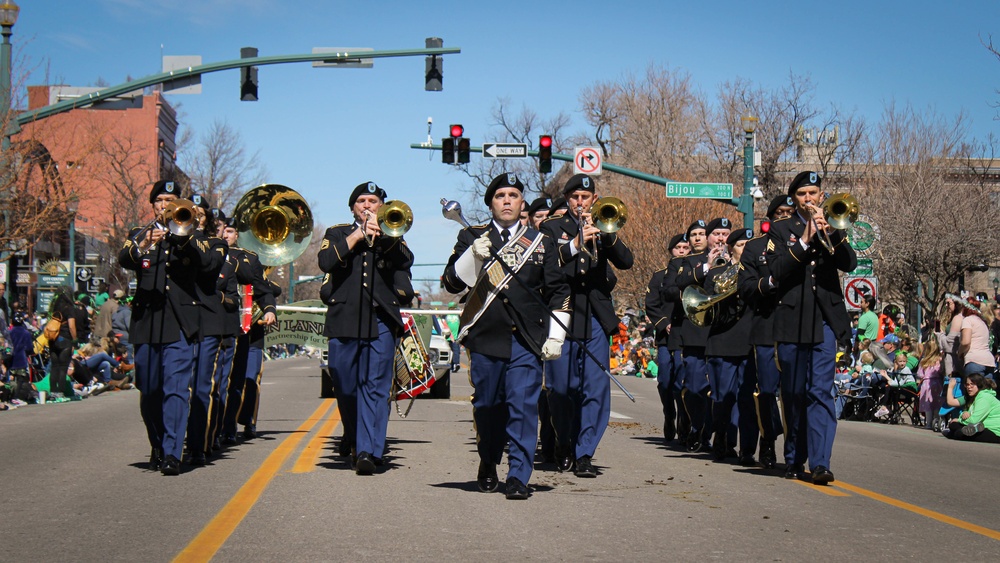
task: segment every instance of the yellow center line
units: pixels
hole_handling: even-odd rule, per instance
[[[842,482],[835,482],[835,486],[878,501],[963,529],[996,540],[1000,540],[1000,532],[948,516],[871,491]]]
[[[297,460],[292,469],[291,473],[306,473],[315,470],[319,456],[322,450],[324,443],[332,434],[335,427],[340,421],[339,409],[333,409],[330,416],[306,445]]]
[[[825,485],[816,485],[808,482],[796,480],[795,482],[803,486],[834,497],[847,497],[852,496],[847,493],[837,490]]]
[[[290,435],[267,457],[263,463],[233,497],[174,560],[175,562],[204,561],[210,560],[226,541],[256,502],[271,480],[304,436],[323,418],[334,403],[334,399],[325,399],[309,418],[304,421],[297,430]]]

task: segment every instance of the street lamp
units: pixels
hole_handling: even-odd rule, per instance
[[[744,229],[753,229],[754,221],[753,197],[754,187],[753,183],[754,175],[754,133],[759,120],[748,113],[741,117],[741,124],[745,133],[743,184],[743,191],[738,204],[738,210],[743,213],[744,221]]]
[[[11,70],[12,61],[10,38],[12,34],[12,29],[17,20],[19,9],[18,5],[11,0],[4,0],[0,7],[0,35],[2,35],[2,43],[0,43],[0,109],[3,113],[3,124],[5,129],[2,133],[3,150],[6,151],[9,147],[8,131],[12,129],[10,122],[10,115],[12,97]]]
[[[69,235],[69,241],[70,283],[74,297],[76,292],[75,255],[75,224],[77,212],[79,208],[79,199],[76,195],[72,195],[67,201],[67,210],[70,214]]]

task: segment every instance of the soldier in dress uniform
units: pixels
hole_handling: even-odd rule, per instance
[[[471,353],[470,377],[474,390],[472,403],[480,462],[476,480],[482,493],[496,491],[499,485],[496,467],[502,460],[504,447],[509,443],[509,464],[505,494],[508,499],[526,499],[537,443],[538,413],[537,409],[542,383],[542,361],[559,357],[569,321],[569,287],[560,269],[555,241],[532,228],[519,226],[517,212],[523,200],[523,184],[515,174],[502,174],[492,179],[483,198],[494,217],[490,223],[461,230],[443,277],[448,292],[457,293],[469,288],[458,337]]]
[[[738,271],[745,244],[753,235],[752,229],[739,229],[731,232],[727,239],[729,262],[709,269],[704,286],[711,296],[731,290],[732,295],[715,305],[705,352],[708,363],[714,422],[713,457],[716,461],[723,461],[728,457],[739,457],[740,465],[755,466],[754,454],[759,434],[753,396],[757,383],[755,366],[749,361],[751,319],[742,300],[737,293]],[[738,442],[739,454],[734,450]],[[736,425],[732,424],[735,413]]]
[[[766,232],[746,242],[741,258],[741,268],[739,274],[739,295],[746,302],[751,318],[751,343],[753,347],[753,360],[756,367],[758,382],[758,392],[756,399],[760,434],[759,461],[764,468],[773,469],[776,464],[775,441],[783,429],[777,400],[780,377],[776,355],[776,349],[773,331],[773,313],[776,302],[775,289],[769,281],[771,276],[768,261],[768,253],[774,250],[774,244]],[[782,193],[771,200],[765,216],[772,222],[789,217],[794,212],[794,204],[789,196]]]
[[[707,364],[705,354],[709,331],[709,326],[701,327],[687,319],[681,326],[681,339],[684,380],[683,400],[691,425],[687,440],[687,451],[698,452],[710,444],[712,414],[708,402],[709,385]],[[680,307],[684,289],[692,285],[702,285],[710,267],[724,255],[725,242],[731,231],[732,223],[726,218],[716,218],[706,224],[700,220],[689,226],[688,235],[694,249],[703,248],[680,259],[674,276],[668,275],[665,279],[668,293]]]
[[[231,446],[238,443],[236,437],[238,425],[244,425],[242,437],[248,440],[256,438],[256,425],[260,394],[260,383],[263,371],[263,352],[266,326],[276,323],[276,299],[280,294],[280,287],[267,280],[264,268],[255,252],[237,246],[238,236],[233,217],[225,228],[223,237],[229,246],[229,254],[236,262],[235,274],[238,285],[252,288],[252,300],[260,309],[263,317],[257,322],[251,322],[246,333],[242,324],[236,339],[227,388],[221,440],[222,445]]]
[[[159,469],[164,475],[179,475],[188,415],[188,407],[203,314],[198,299],[198,288],[202,278],[215,280],[224,260],[224,245],[212,245],[201,232],[195,230],[186,236],[171,234],[165,225],[158,221],[149,229],[133,229],[119,256],[121,267],[137,272],[137,288],[132,307],[130,338],[135,347],[136,384],[140,391],[140,409],[151,447],[150,469]],[[174,182],[161,180],[153,185],[149,199],[156,217],[161,217],[168,203],[178,198],[181,189]]]
[[[568,205],[566,199],[561,196],[552,200],[549,210],[548,218],[565,215],[568,211]]]
[[[408,303],[413,297],[409,279],[414,257],[402,237],[382,236],[376,217],[379,209],[385,202],[387,192],[373,182],[364,182],[355,187],[347,201],[355,221],[327,228],[318,256],[319,267],[325,274],[320,296],[328,306],[324,334],[329,340],[328,359],[344,431],[341,443],[342,453],[353,448],[352,463],[358,475],[370,475],[383,463],[389,411],[388,402],[393,377],[395,349],[405,328],[400,313],[401,302]]]
[[[217,291],[218,277],[200,276],[196,288],[196,296],[201,308],[200,338],[195,365],[195,375],[192,381],[190,408],[187,431],[187,450],[189,457],[189,463],[193,466],[203,466],[206,462],[206,450],[211,450],[210,425],[211,421],[215,366],[221,338],[225,331],[226,312]],[[206,199],[199,194],[194,194],[189,198],[201,212],[197,212],[198,229],[204,236],[213,250],[225,256],[228,251],[228,245],[220,238],[216,236],[215,219],[210,212],[210,207]]]
[[[667,300],[662,290],[668,267],[654,272],[648,285],[645,300],[646,315],[655,328],[655,343],[657,347],[657,363],[658,367],[657,386],[664,414],[664,439],[669,443],[676,437],[678,428],[690,423],[680,424],[678,420],[679,416],[687,417],[680,399],[680,378],[681,354],[679,342],[679,330],[674,331],[673,327],[678,326],[676,315],[683,316],[683,311],[672,301]],[[671,259],[688,255],[690,248],[686,233],[680,233],[672,237],[667,245]]]
[[[835,480],[829,466],[836,429],[835,405],[832,392],[838,344],[850,346],[851,326],[840,285],[839,272],[852,272],[857,264],[856,252],[847,242],[845,233],[829,226],[820,207],[822,196],[820,178],[816,172],[806,171],[797,175],[789,185],[788,193],[797,207],[791,218],[774,222],[769,234],[775,248],[768,257],[770,280],[776,288],[777,303],[774,314],[774,333],[781,372],[781,399],[786,425],[785,448],[786,478],[802,478],[805,460],[809,460],[813,484],[827,484]],[[819,238],[824,230],[828,234],[833,253],[824,248]]]
[[[549,219],[542,224],[542,232],[556,241],[562,270],[571,285],[573,318],[570,326],[574,339],[564,343],[561,357],[546,366],[549,402],[556,434],[557,464],[561,470],[567,470],[574,464],[577,477],[592,478],[598,475],[591,461],[610,419],[610,380],[606,370],[610,357],[609,336],[618,330],[619,319],[612,304],[611,293],[618,281],[612,267],[622,270],[630,269],[633,264],[633,254],[618,233],[603,233],[593,225],[589,209],[597,199],[596,181],[587,175],[577,174],[569,179],[562,191],[569,208],[568,214]],[[598,365],[580,346],[586,347],[603,365]]]
[[[220,209],[212,209],[216,221],[217,236],[227,242],[227,254],[216,285],[217,296],[221,300],[223,309],[223,331],[220,338],[213,376],[212,404],[208,438],[206,442],[206,454],[221,450],[221,437],[224,415],[228,397],[229,382],[236,345],[236,339],[240,332],[240,299],[236,271],[238,267],[238,260],[230,250],[230,246],[237,246],[237,231],[229,225],[230,221]]]
[[[536,230],[540,228],[541,222],[545,220],[548,217],[550,208],[550,200],[544,197],[540,197],[532,201],[528,208],[529,226]]]

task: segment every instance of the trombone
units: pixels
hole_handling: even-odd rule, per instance
[[[375,218],[381,232],[387,236],[394,238],[402,237],[413,225],[413,213],[410,207],[405,202],[394,200],[388,200],[380,207]],[[366,227],[371,217],[371,212],[366,212],[362,231],[369,248],[374,245],[374,236],[368,236]]]
[[[828,224],[835,229],[840,230],[846,229],[857,221],[860,211],[860,205],[856,197],[849,193],[841,192],[832,195],[825,200],[822,206],[823,213]],[[829,254],[834,254],[834,246],[826,230],[819,230],[815,221],[815,217],[812,217],[813,227],[817,232],[819,241]]]
[[[131,239],[138,246],[148,232],[152,230],[158,222],[166,226],[168,231],[175,236],[184,237],[189,236],[197,226],[196,206],[188,199],[177,199],[167,203],[162,213],[156,217],[139,231]]]
[[[598,199],[591,206],[589,212],[592,224],[603,233],[614,233],[620,230],[626,222],[628,217],[627,206],[617,197],[606,196]],[[590,251],[589,245],[584,244],[581,250],[593,259],[597,257]],[[577,210],[581,232],[584,226],[582,218],[582,206],[578,206]],[[595,244],[599,244],[599,238]]]

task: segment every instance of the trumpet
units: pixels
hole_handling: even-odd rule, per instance
[[[148,232],[152,230],[157,223],[165,225],[171,234],[181,237],[189,236],[197,226],[197,220],[196,207],[191,201],[184,199],[177,199],[167,203],[161,214],[156,217],[133,236],[132,241],[137,245],[144,239]]]
[[[860,213],[860,205],[856,197],[849,193],[841,192],[832,195],[825,200],[822,206],[824,217],[830,226],[839,230],[846,229],[856,221]],[[828,253],[834,254],[834,247],[828,233],[824,230],[818,230],[814,216],[812,221],[820,242]]]

